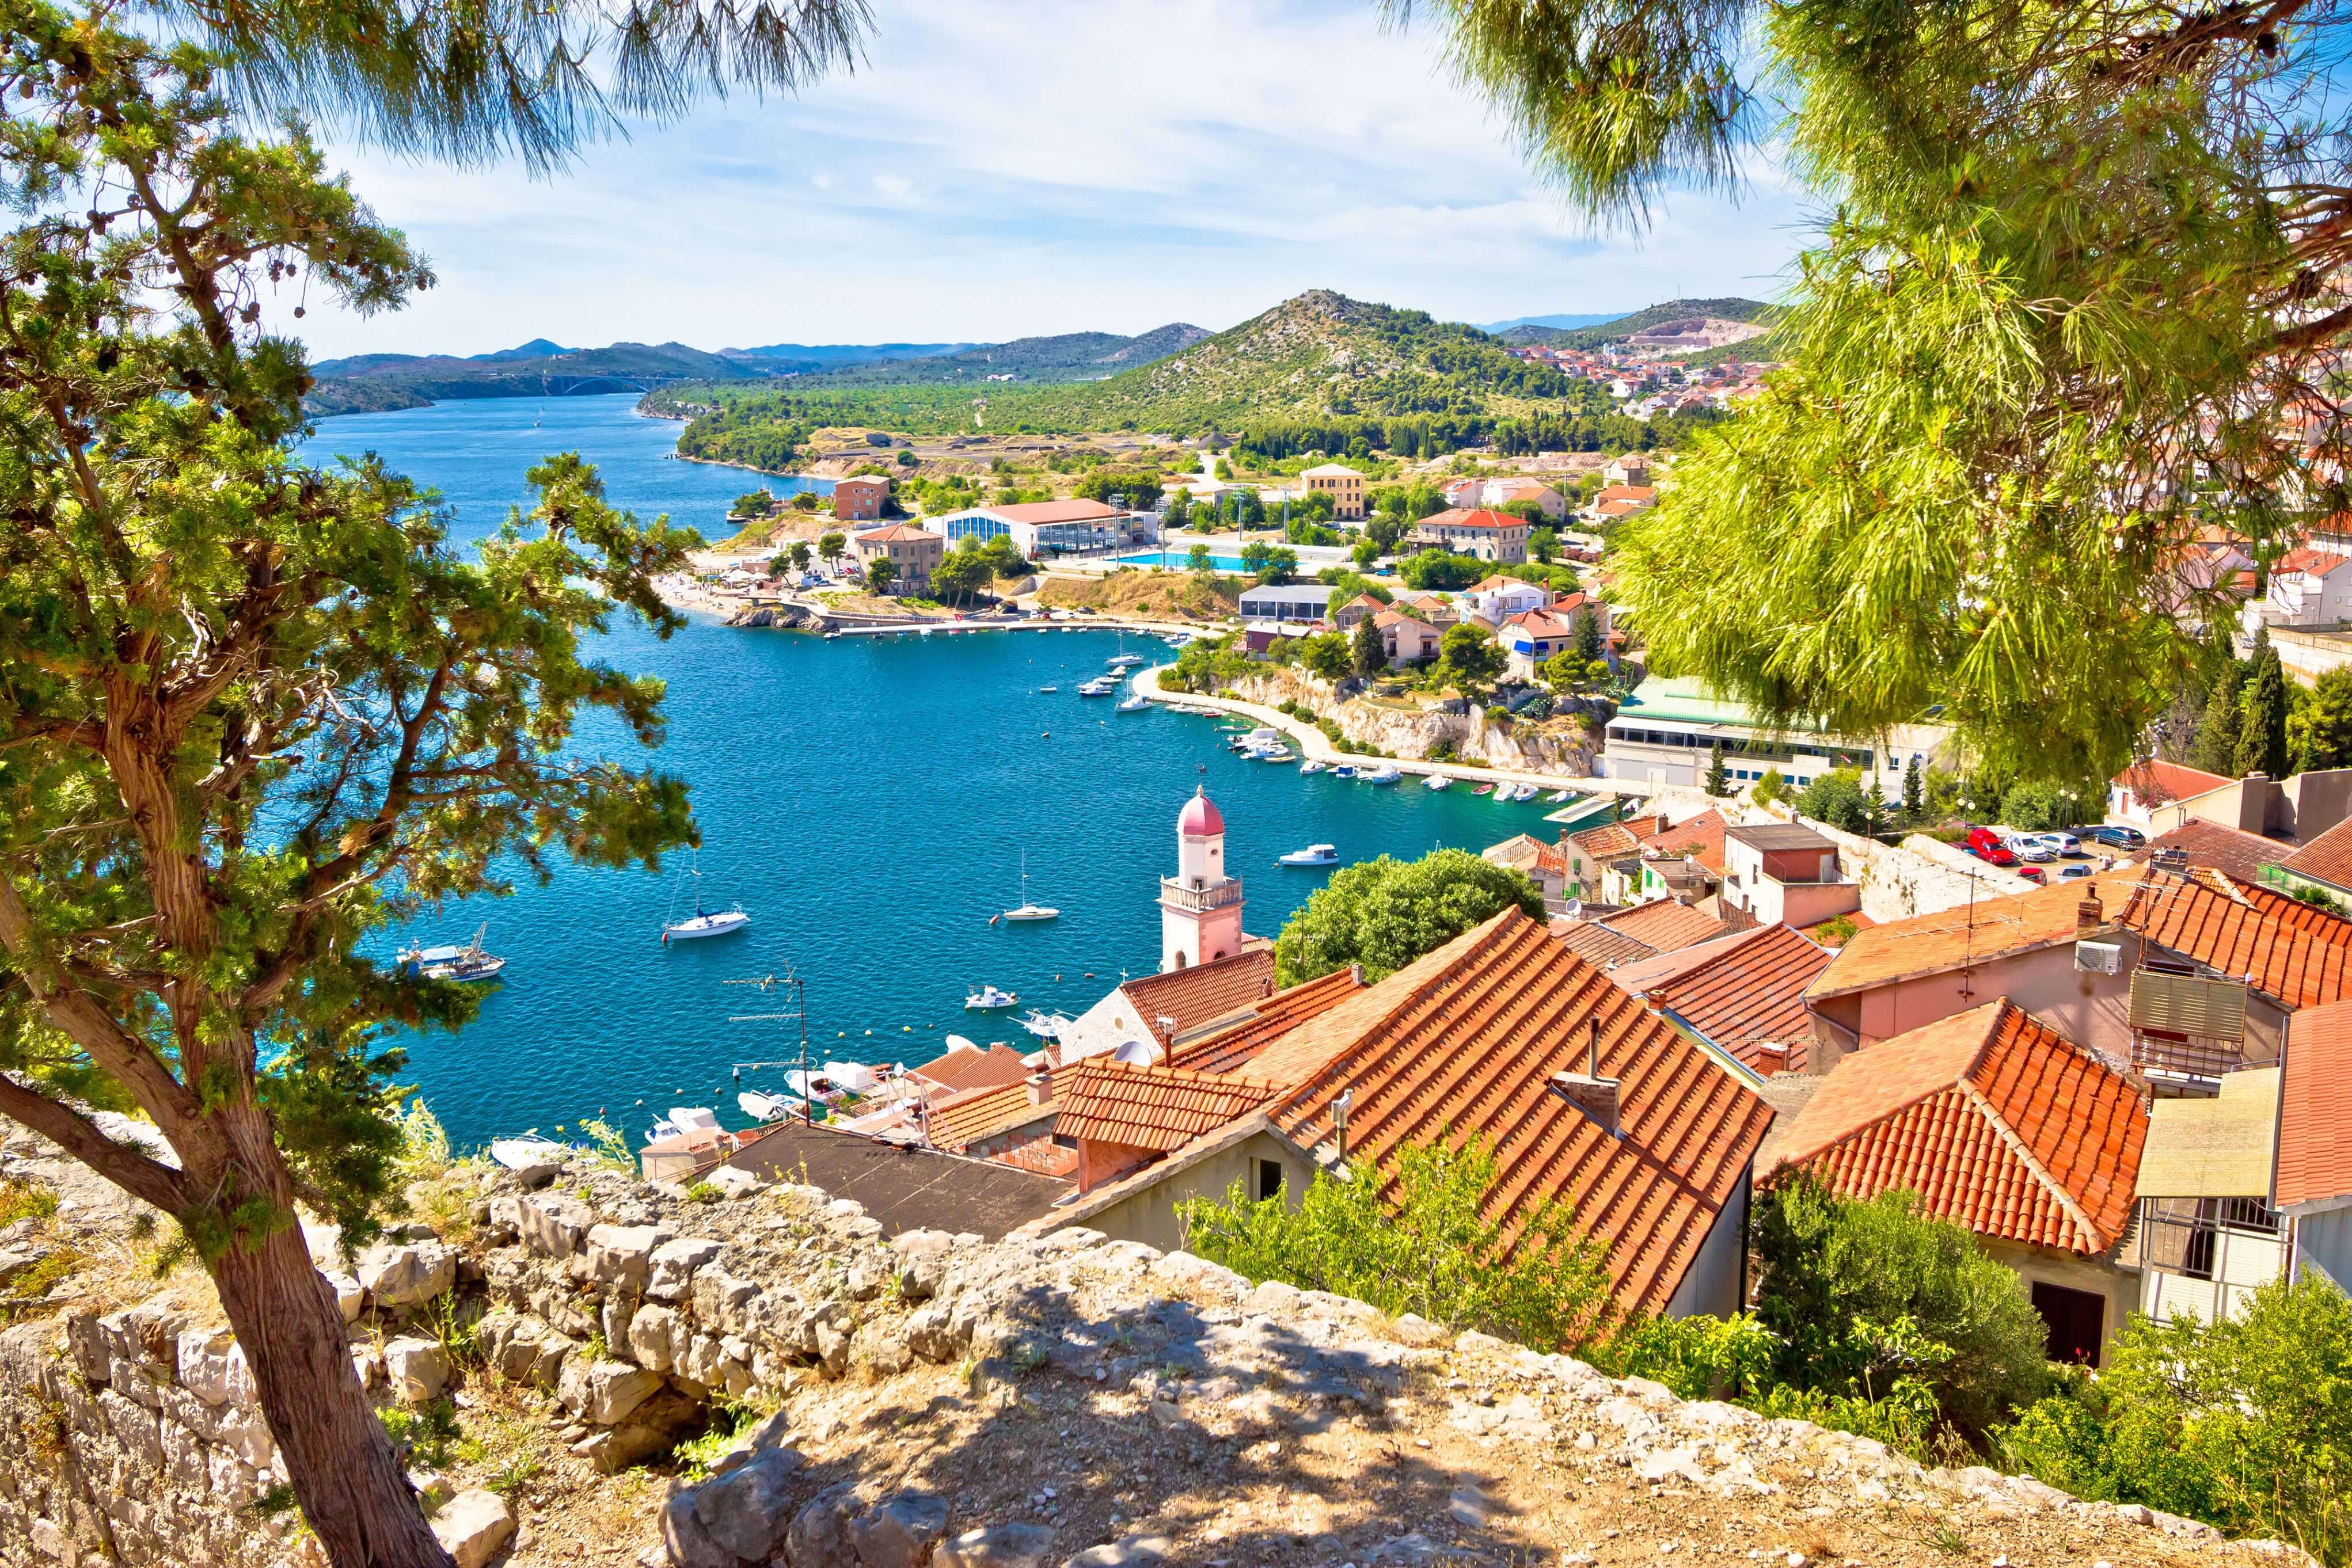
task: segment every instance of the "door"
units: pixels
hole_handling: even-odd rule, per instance
[[[2098,1366],[2105,1312],[2105,1298],[2100,1294],[2035,1281],[2031,1287],[2031,1302],[2045,1322],[2049,1359]]]

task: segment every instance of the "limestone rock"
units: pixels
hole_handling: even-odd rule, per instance
[[[415,1305],[446,1292],[456,1283],[456,1255],[454,1250],[436,1241],[400,1244],[380,1243],[361,1253],[356,1264],[356,1281],[379,1306],[395,1308]]]
[[[724,1197],[740,1197],[751,1196],[763,1189],[765,1184],[750,1172],[722,1165],[706,1174],[701,1179],[708,1185],[717,1188]]]
[[[673,1369],[677,1360],[677,1340],[682,1325],[676,1311],[661,1304],[641,1306],[629,1319],[625,1340],[630,1355],[642,1366],[652,1372],[667,1374]]]
[[[1066,1560],[1064,1568],[1154,1568],[1165,1560],[1172,1549],[1172,1542],[1164,1536],[1135,1534],[1081,1552]]]
[[[1043,1568],[1056,1533],[1048,1526],[1022,1522],[1005,1522],[968,1531],[940,1543],[932,1556],[932,1568]]]
[[[803,1464],[800,1454],[791,1449],[773,1448],[696,1490],[694,1515],[710,1540],[739,1559],[762,1563],[780,1554],[794,1521],[793,1482]]]
[[[793,1517],[787,1535],[787,1552],[793,1568],[850,1568],[857,1561],[848,1535],[848,1526],[855,1502],[852,1488],[842,1484],[821,1494]]]
[[[950,1511],[945,1500],[926,1492],[902,1491],[891,1495],[849,1525],[850,1541],[864,1568],[929,1568],[935,1547],[945,1534]]]
[[[567,1194],[541,1192],[522,1199],[519,1206],[518,1228],[525,1244],[540,1255],[559,1260],[569,1260],[583,1247],[587,1234],[596,1222],[593,1211],[577,1198]]]
[[[672,1388],[658,1388],[615,1426],[596,1429],[571,1447],[572,1453],[589,1461],[600,1473],[612,1474],[672,1449],[686,1432],[704,1417],[705,1404]]]
[[[663,1385],[661,1375],[617,1360],[589,1361],[574,1356],[566,1363],[557,1385],[558,1399],[571,1411],[594,1425],[608,1427],[618,1424]]]
[[[228,1329],[216,1328],[183,1332],[177,1346],[177,1367],[180,1385],[209,1406],[219,1406],[233,1402],[248,1405],[255,1403],[258,1395],[245,1354]]]
[[[651,1255],[665,1238],[657,1227],[602,1224],[593,1227],[586,1232],[586,1254],[591,1276],[600,1283],[623,1285],[634,1291],[642,1291],[649,1278]]]
[[[718,1257],[724,1249],[719,1241],[698,1238],[683,1238],[660,1243],[650,1254],[646,1294],[657,1301],[677,1301],[689,1295],[695,1272]]]
[[[447,1353],[438,1342],[413,1336],[401,1336],[387,1343],[383,1349],[383,1367],[394,1396],[408,1405],[425,1405],[441,1396],[454,1369]]]
[[[511,1507],[503,1497],[482,1489],[461,1492],[446,1504],[431,1522],[434,1533],[460,1568],[481,1568],[503,1547],[515,1531],[516,1523]]]

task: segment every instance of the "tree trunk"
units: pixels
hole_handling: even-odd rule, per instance
[[[391,1441],[371,1408],[352,1364],[341,1316],[333,1291],[311,1263],[299,1225],[273,1233],[254,1251],[234,1245],[211,1269],[219,1297],[253,1370],[261,1403],[299,1504],[335,1568],[454,1568],[454,1561],[435,1537],[399,1465]]]

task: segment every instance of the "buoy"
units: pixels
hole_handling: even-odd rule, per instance
[[[870,1037],[873,1031],[869,1029],[864,1031],[866,1036]]]
[[[911,1026],[902,1026],[902,1032],[911,1032]]]

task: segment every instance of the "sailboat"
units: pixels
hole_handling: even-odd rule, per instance
[[[1027,892],[1027,880],[1024,848],[1022,852],[1021,878],[1023,900],[1020,905],[1003,912],[1001,917],[1007,922],[1038,922],[1057,919],[1060,912],[1057,907],[1038,905],[1030,900]]]
[[[485,921],[468,946],[411,947],[397,954],[396,961],[405,971],[426,978],[470,983],[490,980],[500,975],[507,960],[486,953],[481,946],[488,927]]]
[[[674,939],[682,940],[723,936],[739,930],[750,925],[750,917],[738,904],[732,909],[714,912],[706,909],[701,899],[701,878],[698,854],[689,873],[695,883],[694,915],[684,921],[665,921],[661,940],[665,945]]]

